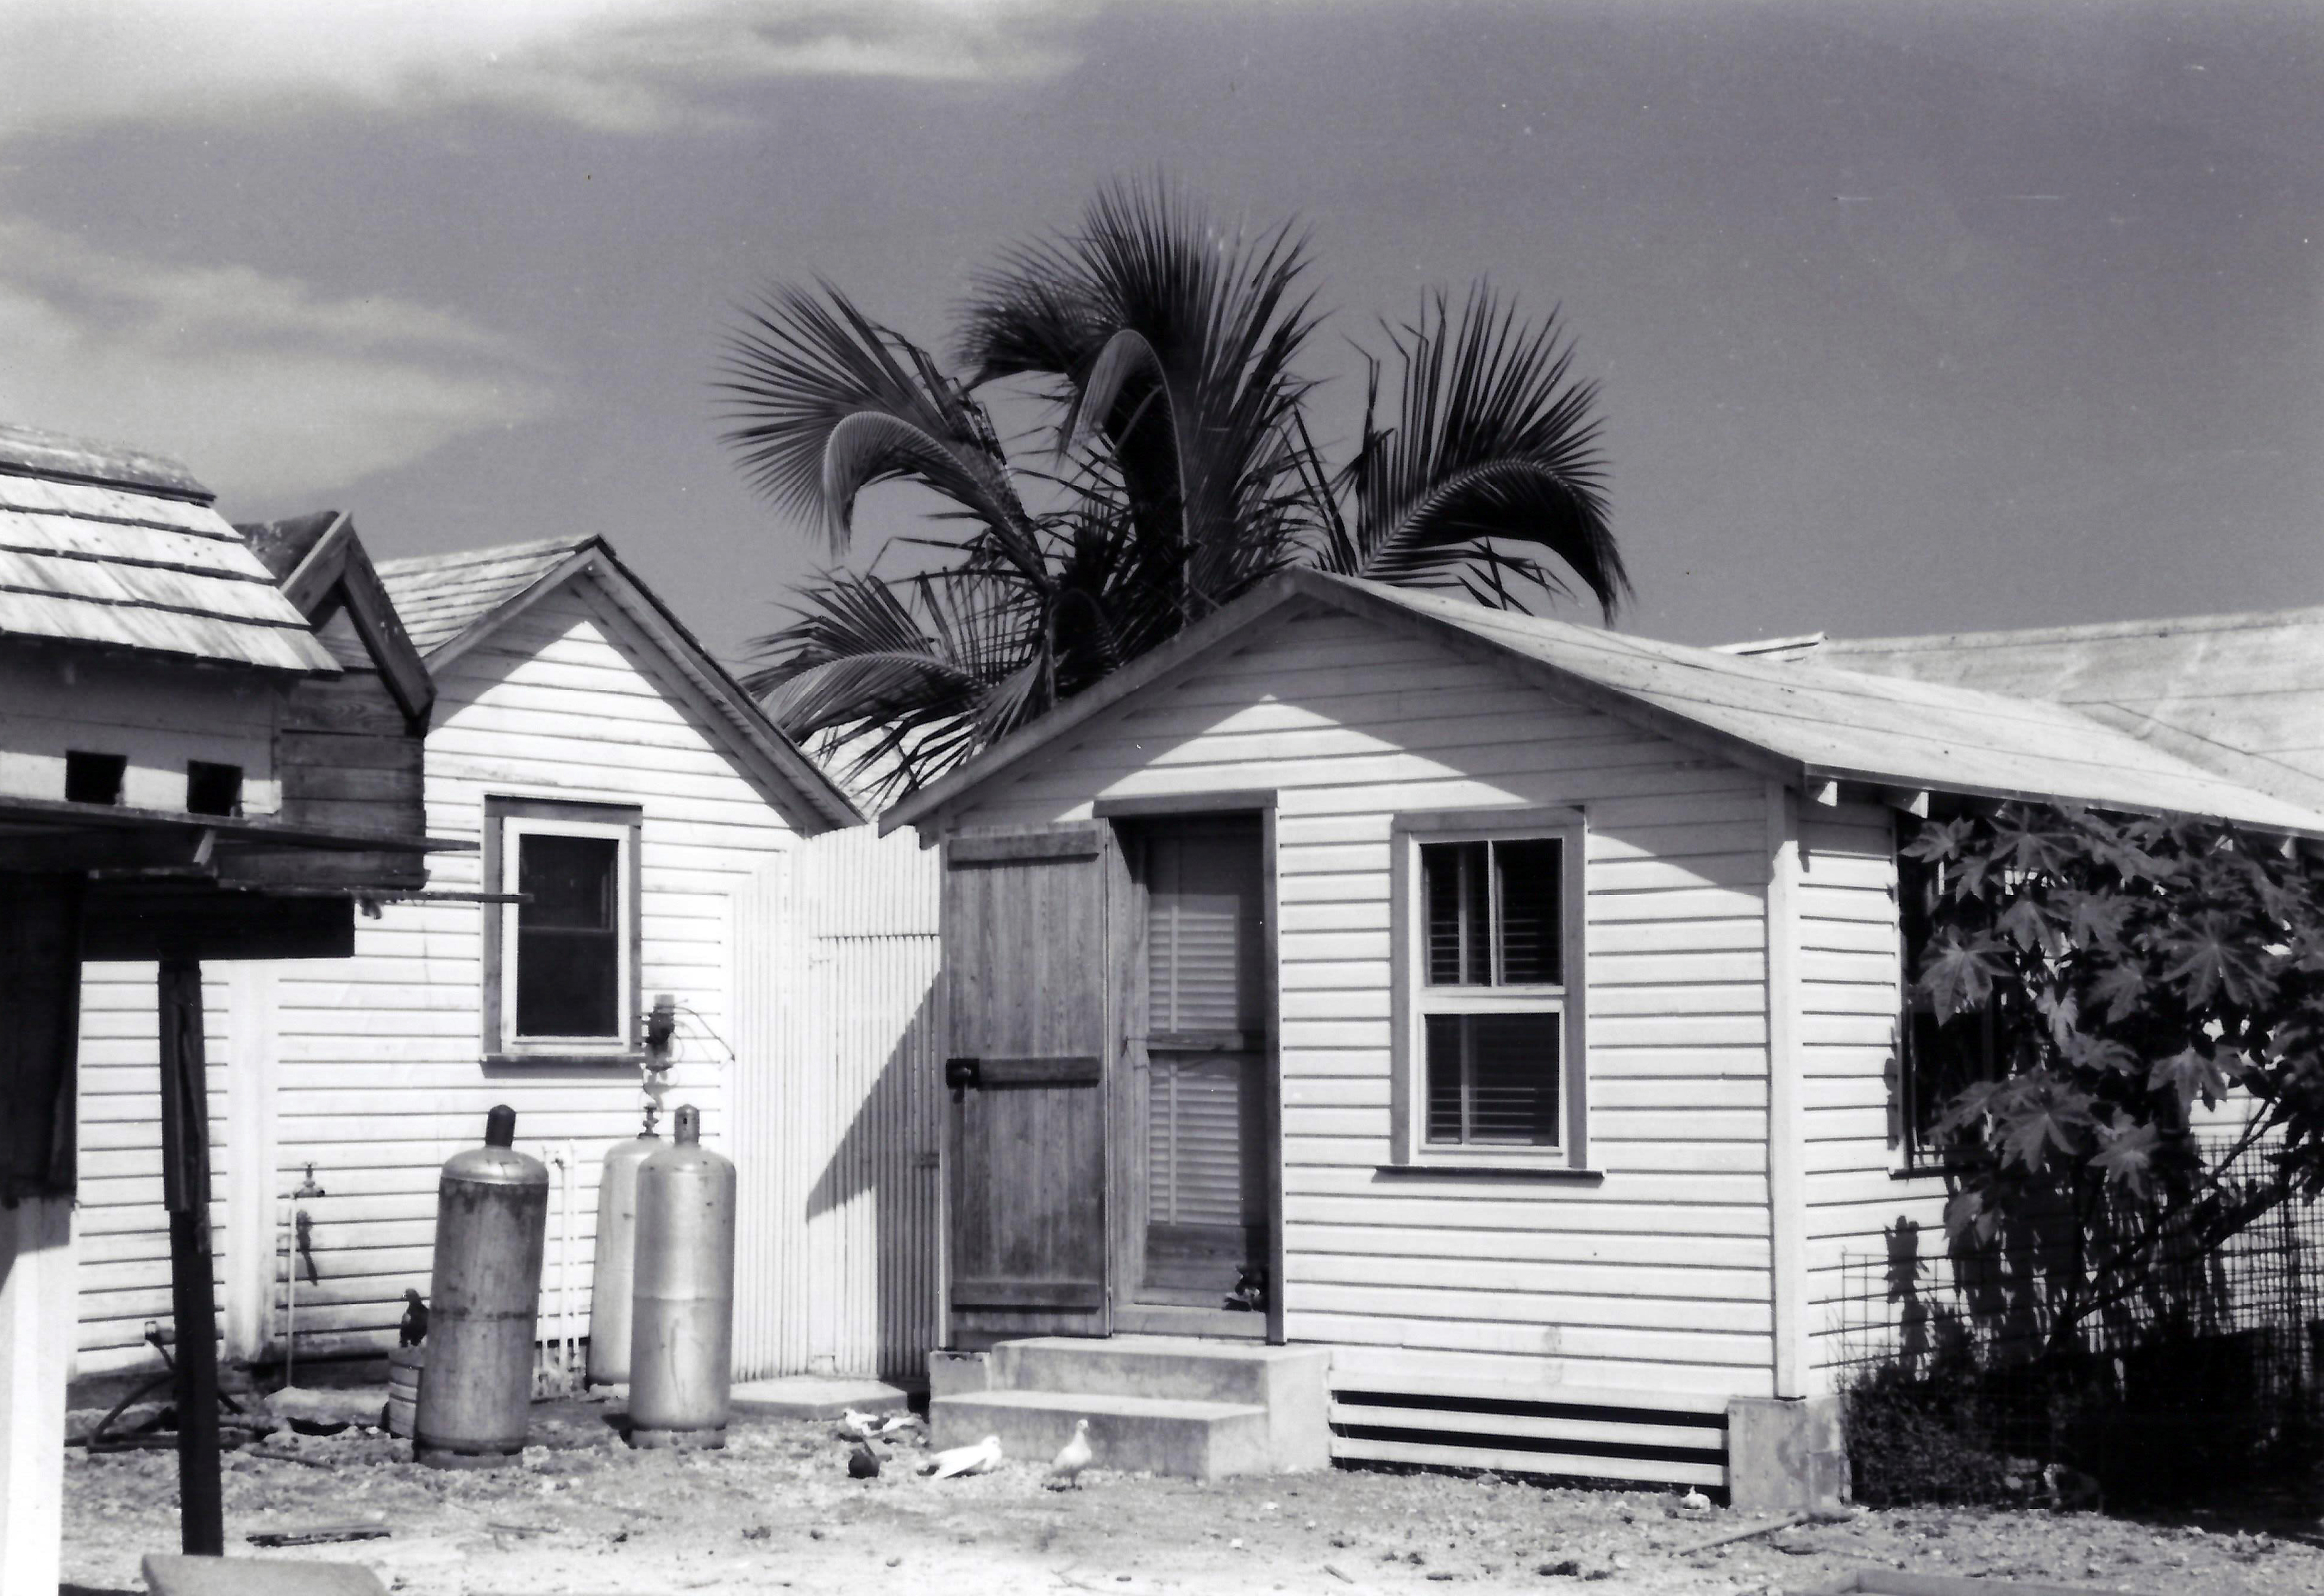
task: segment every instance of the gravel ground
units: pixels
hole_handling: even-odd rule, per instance
[[[1702,1552],[1690,1547],[1766,1520],[1718,1508],[1690,1516],[1668,1495],[1552,1488],[1509,1478],[1352,1470],[1207,1484],[1091,1470],[1074,1492],[1045,1490],[1039,1462],[1010,1461],[991,1475],[938,1482],[918,1476],[919,1443],[906,1444],[873,1481],[847,1478],[844,1446],[826,1423],[738,1424],[724,1453],[634,1453],[621,1443],[604,1409],[574,1402],[537,1409],[533,1446],[514,1468],[450,1473],[415,1466],[405,1444],[356,1427],[331,1436],[277,1436],[226,1458],[224,1488],[230,1552],[242,1556],[333,1558],[368,1564],[398,1591],[461,1593],[942,1591],[945,1596],[1045,1596],[1050,1592],[1416,1592],[1452,1584],[1482,1591],[1802,1593],[1871,1564],[2180,1596],[2324,1592],[2324,1500],[2295,1490],[2224,1512],[2140,1521],[2090,1513],[1955,1509],[1876,1510]],[[93,1455],[73,1452],[67,1478],[66,1578],[83,1591],[137,1591],[142,1554],[175,1548],[175,1457],[166,1451]],[[391,1530],[388,1538],[281,1553],[252,1551],[247,1534],[368,1518]]]

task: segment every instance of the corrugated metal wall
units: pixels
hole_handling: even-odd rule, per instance
[[[883,839],[864,826],[818,837],[762,869],[736,900],[734,948],[742,1066],[734,1080],[733,1139],[741,1176],[735,1371],[738,1379],[791,1373],[919,1375],[935,1341],[940,1115],[937,910],[939,861],[908,835]]]

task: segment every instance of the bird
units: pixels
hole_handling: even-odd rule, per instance
[[[939,1479],[982,1473],[990,1470],[1001,1459],[1001,1444],[997,1435],[989,1435],[974,1445],[953,1448],[935,1455],[923,1471]]]
[[[892,1416],[881,1423],[875,1434],[878,1437],[886,1437],[914,1427],[920,1422],[916,1415],[906,1413]]]
[[[879,1416],[864,1413],[850,1407],[844,1410],[838,1422],[838,1428],[843,1439],[864,1440],[878,1433],[880,1426]]]
[[[865,1442],[859,1440],[851,1451],[847,1462],[848,1473],[852,1479],[867,1480],[879,1478],[881,1468],[881,1461]]]
[[[399,1324],[399,1345],[407,1348],[420,1345],[428,1332],[429,1308],[415,1288],[407,1287],[403,1294],[408,1305]]]
[[[1076,1421],[1074,1435],[1055,1456],[1045,1482],[1050,1490],[1077,1489],[1079,1474],[1093,1462],[1093,1451],[1088,1440],[1089,1419],[1083,1417]]]

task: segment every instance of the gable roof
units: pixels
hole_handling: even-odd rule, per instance
[[[275,522],[236,526],[274,577],[286,597],[301,612],[341,665],[376,670],[415,732],[423,731],[435,697],[434,685],[419,653],[407,634],[349,516],[329,510]]]
[[[2207,769],[2303,807],[2324,809],[2324,607],[2025,630],[1864,639],[1821,639],[1784,655],[1792,660],[2061,703]]]
[[[241,535],[212,508],[213,494],[173,460],[27,429],[0,425],[0,634],[106,647],[168,657],[300,673],[336,673],[337,665]]]
[[[2324,837],[2324,812],[2255,790],[2058,704],[1666,642],[1481,607],[1459,599],[1308,571],[1280,576],[883,814],[882,830],[924,819],[1053,740],[1289,603],[1305,600],[1427,635],[1464,653],[1508,667],[1549,689],[1803,788],[1840,781],[2003,798],[2061,798],[2131,810],[2202,815],[2301,836]]]
[[[757,702],[614,553],[607,540],[592,535],[381,562],[376,570],[388,595],[432,674],[440,670],[516,615],[576,578],[588,577],[658,646],[678,673],[706,697],[723,730],[739,751],[772,769],[813,813],[837,828],[861,823],[865,817],[837,783],[775,725]]]

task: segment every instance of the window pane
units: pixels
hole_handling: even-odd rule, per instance
[[[1556,839],[1496,842],[1493,853],[1501,914],[1501,984],[1561,984],[1562,844]]]
[[[530,895],[532,901],[521,907],[521,921],[527,927],[552,927],[606,930],[613,927],[619,844],[609,838],[536,835],[520,835],[518,892]]]
[[[1558,1143],[1559,1044],[1562,1017],[1554,1012],[1465,1016],[1462,1020],[1470,1029],[1471,1072],[1469,1141],[1501,1145],[1554,1146]]]
[[[1558,1146],[1560,1015],[1553,1012],[1426,1017],[1427,1140],[1433,1144]]]
[[[518,891],[532,895],[532,901],[517,906],[516,1030],[520,1037],[618,1038],[622,1036],[618,906],[619,844],[609,838],[524,835],[518,837]]]
[[[1458,1016],[1431,1015],[1425,1020],[1427,1095],[1427,1140],[1433,1143],[1459,1143],[1462,1139],[1462,1021]]]
[[[1427,918],[1426,966],[1429,984],[1489,984],[1487,844],[1486,843],[1426,844],[1421,847],[1424,896]]]

